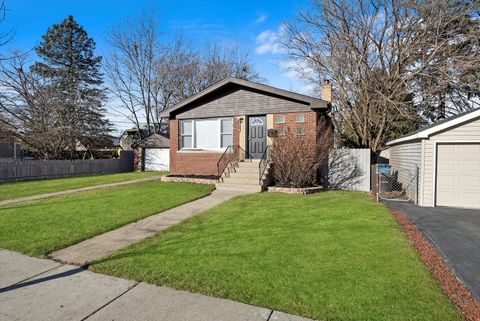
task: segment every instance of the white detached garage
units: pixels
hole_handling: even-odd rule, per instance
[[[139,163],[135,166],[137,170],[150,171],[169,171],[169,159],[170,161],[169,153],[170,149],[169,148],[170,144],[169,139],[161,135],[157,134],[153,134],[148,137],[131,146],[135,148],[136,157]]]
[[[448,206],[480,209],[480,108],[441,121],[407,136],[386,143],[390,148],[390,164],[395,168],[412,170],[418,166],[419,171],[418,184],[418,204],[422,206]]]

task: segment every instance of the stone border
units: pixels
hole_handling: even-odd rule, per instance
[[[314,187],[300,188],[292,188],[284,187],[272,186],[267,188],[268,193],[269,192],[277,192],[291,194],[302,195],[306,195],[321,192],[325,189],[321,186]]]
[[[161,179],[162,182],[185,182],[199,184],[207,184],[214,185],[219,182],[218,181],[214,179],[197,178],[185,177],[162,176]]]

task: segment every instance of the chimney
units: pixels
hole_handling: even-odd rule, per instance
[[[321,88],[321,99],[330,103],[332,100],[332,87],[329,80],[325,80]]]

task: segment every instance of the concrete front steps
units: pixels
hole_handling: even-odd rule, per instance
[[[253,160],[251,161],[247,161],[239,162],[234,166],[229,166],[226,170],[224,174],[216,185],[216,189],[223,190],[230,190],[250,192],[261,192],[263,188],[267,183],[266,175],[264,175],[261,182],[259,180],[259,166],[260,160]],[[264,173],[268,173],[268,169]]]

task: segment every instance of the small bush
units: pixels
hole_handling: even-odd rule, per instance
[[[274,139],[271,151],[271,160],[273,164],[273,175],[278,185],[288,187],[305,187],[314,186],[316,182],[316,176],[319,163],[317,153],[317,148],[313,139],[306,136],[298,136],[286,130],[285,135],[279,136]]]

